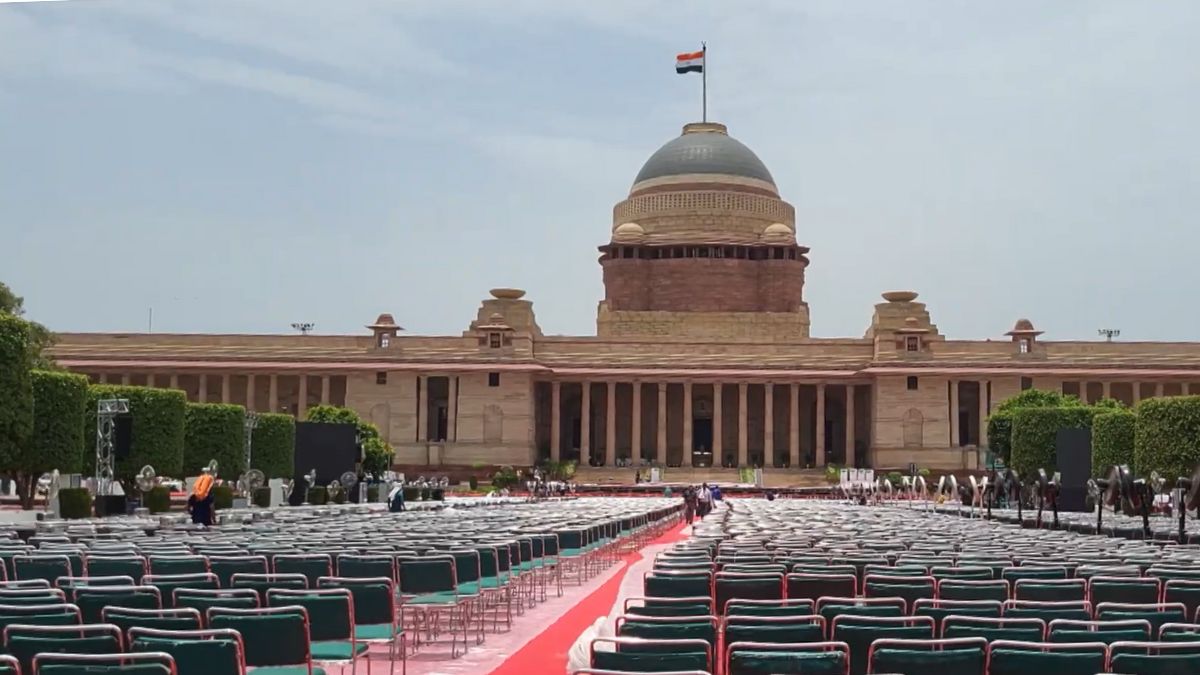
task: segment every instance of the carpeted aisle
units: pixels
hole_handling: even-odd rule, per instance
[[[621,562],[621,569],[601,586],[580,601],[557,621],[550,625],[493,671],[491,675],[526,675],[546,673],[558,674],[566,672],[569,651],[581,634],[599,618],[608,615],[616,601],[627,569],[643,558],[641,552],[635,552],[626,556]],[[647,545],[652,546],[675,543],[686,538],[685,527],[681,522]]]

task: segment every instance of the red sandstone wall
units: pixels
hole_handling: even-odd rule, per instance
[[[607,302],[611,310],[646,311],[741,312],[789,312],[798,310],[802,304],[805,260],[755,260],[722,258],[681,258],[677,259],[613,259],[601,261]]]

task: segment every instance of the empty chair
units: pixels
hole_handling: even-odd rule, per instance
[[[822,642],[826,633],[825,619],[819,615],[797,616],[751,616],[729,615],[724,618],[723,627],[724,644],[731,644],[737,642],[760,643],[791,643]]]
[[[835,618],[842,615],[888,617],[901,617],[905,615],[907,607],[905,601],[901,598],[837,598],[823,597],[817,600],[816,613],[825,618],[827,623],[831,625]]]
[[[702,639],[654,640],[614,637],[610,638],[597,638],[592,641],[590,649],[590,664],[592,668],[625,673],[642,673],[672,671],[699,671],[707,673],[713,672],[712,644]]]
[[[979,566],[935,566],[930,569],[930,575],[939,580],[950,579],[989,580],[994,579],[994,574],[991,568]]]
[[[955,579],[943,579],[938,581],[937,598],[951,600],[986,600],[1004,602],[1010,598],[1010,582],[1001,579],[989,580]]]
[[[726,615],[751,616],[803,616],[812,615],[815,611],[815,604],[813,600],[806,599],[759,600],[751,599],[731,599],[726,605]]]
[[[1159,603],[1162,590],[1160,579],[1151,578],[1107,577],[1096,576],[1088,579],[1089,589],[1089,601],[1095,606],[1104,603],[1145,604]]]
[[[1200,672],[1200,643],[1192,642],[1115,642],[1110,647],[1110,671],[1130,675],[1163,675],[1190,674]]]
[[[268,667],[273,668],[302,668],[301,672],[322,672],[313,668],[310,649],[309,624],[306,609],[298,606],[250,609],[210,608],[206,620],[210,629],[231,629],[242,636],[245,663],[248,668]]]
[[[66,602],[66,595],[63,590],[55,588],[31,588],[27,589],[6,589],[0,590],[0,605],[16,606],[25,605],[38,605],[62,603]]]
[[[1048,602],[1009,600],[1004,605],[1003,616],[1009,618],[1037,618],[1047,622],[1057,619],[1086,620],[1091,619],[1092,607],[1087,601],[1075,602]]]
[[[395,583],[386,578],[365,578],[359,579],[327,577],[318,580],[319,588],[337,588],[349,590],[353,599],[353,614],[355,637],[362,644],[386,644],[389,649],[389,662],[394,664],[398,653],[401,659],[407,658],[407,639],[395,602]]]
[[[242,555],[234,556],[225,556],[209,555],[208,561],[211,572],[217,576],[219,585],[223,588],[231,588],[232,579],[235,574],[265,574],[269,572],[267,558],[261,555],[253,556]]]
[[[873,673],[936,673],[940,675],[984,675],[987,661],[987,641],[981,638],[942,639],[936,640],[914,639],[886,639],[878,639],[872,644],[869,655],[869,671]]]
[[[230,629],[212,630],[163,630],[143,628],[132,628],[128,633],[128,650],[132,653],[167,653],[174,659],[178,675],[242,675],[245,671],[244,648],[240,634]]]
[[[918,599],[913,608],[912,614],[918,616],[928,616],[934,620],[936,637],[942,637],[940,631],[944,619],[950,615],[959,616],[994,618],[1000,618],[1002,611],[1002,603],[998,601],[963,601],[932,599]]]
[[[103,655],[68,653],[42,653],[34,657],[33,675],[176,675],[176,666],[173,659],[167,653],[130,653]]]
[[[913,606],[918,599],[932,599],[936,597],[937,580],[930,576],[881,576],[873,574],[869,574],[864,578],[864,597],[899,597],[905,599],[909,607]]]
[[[1014,599],[1025,601],[1059,602],[1072,601],[1082,601],[1088,599],[1088,581],[1081,579],[1057,579],[1023,578],[1016,580],[1014,588]]]
[[[1162,625],[1159,630],[1158,640],[1165,642],[1193,642],[1200,641],[1200,624],[1194,623],[1168,623]]]
[[[196,610],[202,616],[206,615],[209,608],[216,607],[249,609],[258,608],[262,605],[259,593],[253,589],[193,589],[181,588],[174,591],[173,607]]]
[[[914,616],[886,617],[861,616],[842,614],[835,617],[832,621],[830,632],[832,641],[848,644],[850,652],[850,675],[862,675],[867,672],[871,646],[877,640],[898,638],[932,640],[934,633],[934,626],[932,618]]]
[[[624,604],[624,614],[640,616],[701,616],[714,615],[712,597],[698,597],[696,598],[627,598]]]
[[[65,555],[54,555],[36,554],[32,555],[17,555],[12,558],[16,580],[31,580],[38,579],[47,581],[52,584],[60,577],[70,577],[75,575],[69,558]]]
[[[709,596],[713,595],[713,573],[706,571],[683,571],[656,570],[645,573],[643,583],[644,594],[648,597],[688,597]]]
[[[1187,621],[1186,611],[1183,605],[1179,603],[1151,603],[1143,604],[1103,603],[1095,607],[1096,619],[1104,621],[1138,619],[1144,619],[1151,624],[1152,635],[1156,634],[1161,626],[1166,623],[1181,623]]]
[[[160,592],[157,588],[149,586],[84,586],[74,590],[74,602],[81,610],[85,623],[100,622],[102,611],[105,607],[123,607],[145,609],[157,609],[162,607]]]
[[[302,574],[308,581],[308,587],[315,588],[320,578],[333,576],[333,566],[331,557],[327,554],[311,553],[307,554],[295,553],[275,554],[272,559],[273,572],[277,574]]]
[[[354,578],[373,578],[384,577],[397,579],[397,561],[392,555],[371,555],[339,554],[336,559],[337,575],[341,577]]]
[[[798,572],[793,572],[785,577],[786,591],[786,598],[791,599],[803,599],[816,600],[822,597],[854,597],[858,594],[857,577],[853,574],[829,574]]]
[[[719,572],[715,575],[714,590],[718,612],[725,614],[725,604],[732,599],[745,599],[776,600],[785,598],[784,577],[783,573],[753,573]]]
[[[148,561],[144,556],[134,554],[126,555],[97,554],[85,556],[84,565],[87,576],[91,577],[102,576],[129,576],[134,584],[140,584],[144,575],[149,571]]]
[[[1118,641],[1145,641],[1153,638],[1151,623],[1145,620],[1091,621],[1059,620],[1050,621],[1046,641],[1059,643],[1100,642],[1107,644]]]
[[[144,585],[153,586],[159,589],[161,598],[165,607],[172,607],[175,590],[181,588],[204,589],[218,589],[218,581],[215,575],[206,572],[198,574],[161,575],[147,574],[142,581]]]
[[[102,622],[114,625],[127,634],[130,628],[137,627],[166,630],[200,630],[203,626],[202,615],[196,608],[142,609],[118,607],[107,607],[102,610]]]
[[[941,634],[945,638],[983,638],[988,641],[1001,640],[1039,642],[1045,640],[1046,622],[1037,618],[999,618],[956,616],[948,616],[943,621]]]
[[[726,675],[759,675],[777,673],[803,673],[807,675],[843,675],[848,671],[850,660],[849,646],[843,643],[831,642],[810,642],[794,644],[784,644],[741,642],[726,644],[724,662]]]
[[[309,587],[308,578],[301,574],[269,574],[247,573],[236,573],[231,577],[230,590],[251,590],[257,592],[260,598],[260,606],[266,606],[266,595],[268,591],[274,589],[303,590]]]
[[[44,625],[48,626],[77,625],[82,624],[82,618],[80,610],[76,605],[63,603],[27,605],[16,606],[10,605],[0,605],[0,631],[11,625]]]
[[[1163,588],[1163,602],[1172,603],[1182,603],[1186,609],[1186,613],[1189,618],[1195,616],[1200,609],[1200,579],[1193,580],[1187,579],[1170,579],[1165,581]]]
[[[296,590],[274,589],[267,592],[268,607],[302,606],[308,614],[311,658],[316,662],[332,664],[352,664],[367,651],[368,645],[358,641],[355,629],[354,602],[351,592],[344,588]]]
[[[1022,579],[1066,579],[1070,576],[1066,567],[1032,566],[1019,566],[1002,569],[999,577],[1013,584]]]
[[[33,672],[34,656],[47,653],[107,654],[117,654],[123,651],[123,635],[118,627],[107,624],[83,624],[75,626],[50,626],[10,625],[4,629],[3,640],[5,652],[17,658],[23,671]]]
[[[150,573],[156,576],[163,575],[182,575],[205,574],[210,572],[208,560],[204,555],[174,555],[170,556],[156,555],[151,555],[148,560]]]
[[[987,675],[1029,675],[1045,673],[1056,675],[1091,675],[1107,671],[1108,647],[1101,642],[1060,644],[1033,642],[1019,642],[1000,640],[990,643],[988,653],[988,666]]]

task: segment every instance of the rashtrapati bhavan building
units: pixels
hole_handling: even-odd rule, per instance
[[[598,306],[595,336],[544,336],[525,290],[494,288],[460,336],[407,336],[389,313],[378,316],[360,336],[63,333],[53,354],[61,364],[101,382],[180,388],[193,401],[240,403],[253,410],[299,414],[319,402],[348,406],[376,424],[397,451],[396,463],[410,465],[529,464],[543,458],[579,459],[611,466],[626,458],[643,458],[672,466],[753,465],[794,468],[832,463],[891,468],[916,464],[937,468],[973,467],[986,440],[986,417],[997,403],[1027,387],[1053,389],[1095,400],[1108,396],[1131,404],[1144,397],[1200,393],[1200,343],[1052,342],[1027,319],[997,317],[997,338],[984,341],[955,340],[943,335],[915,291],[887,291],[869,314],[863,336],[839,338],[812,337],[804,285],[810,250],[798,240],[794,213],[761,160],[717,123],[693,123],[651,155],[634,179],[629,195],[614,206],[611,232],[599,248],[605,293]]]

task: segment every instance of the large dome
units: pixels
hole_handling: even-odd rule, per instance
[[[670,141],[657,150],[645,163],[635,178],[634,184],[657,178],[693,174],[720,174],[760,180],[775,185],[770,172],[754,152],[740,142],[728,135],[724,125],[715,123],[693,123],[685,126],[681,136]]]

